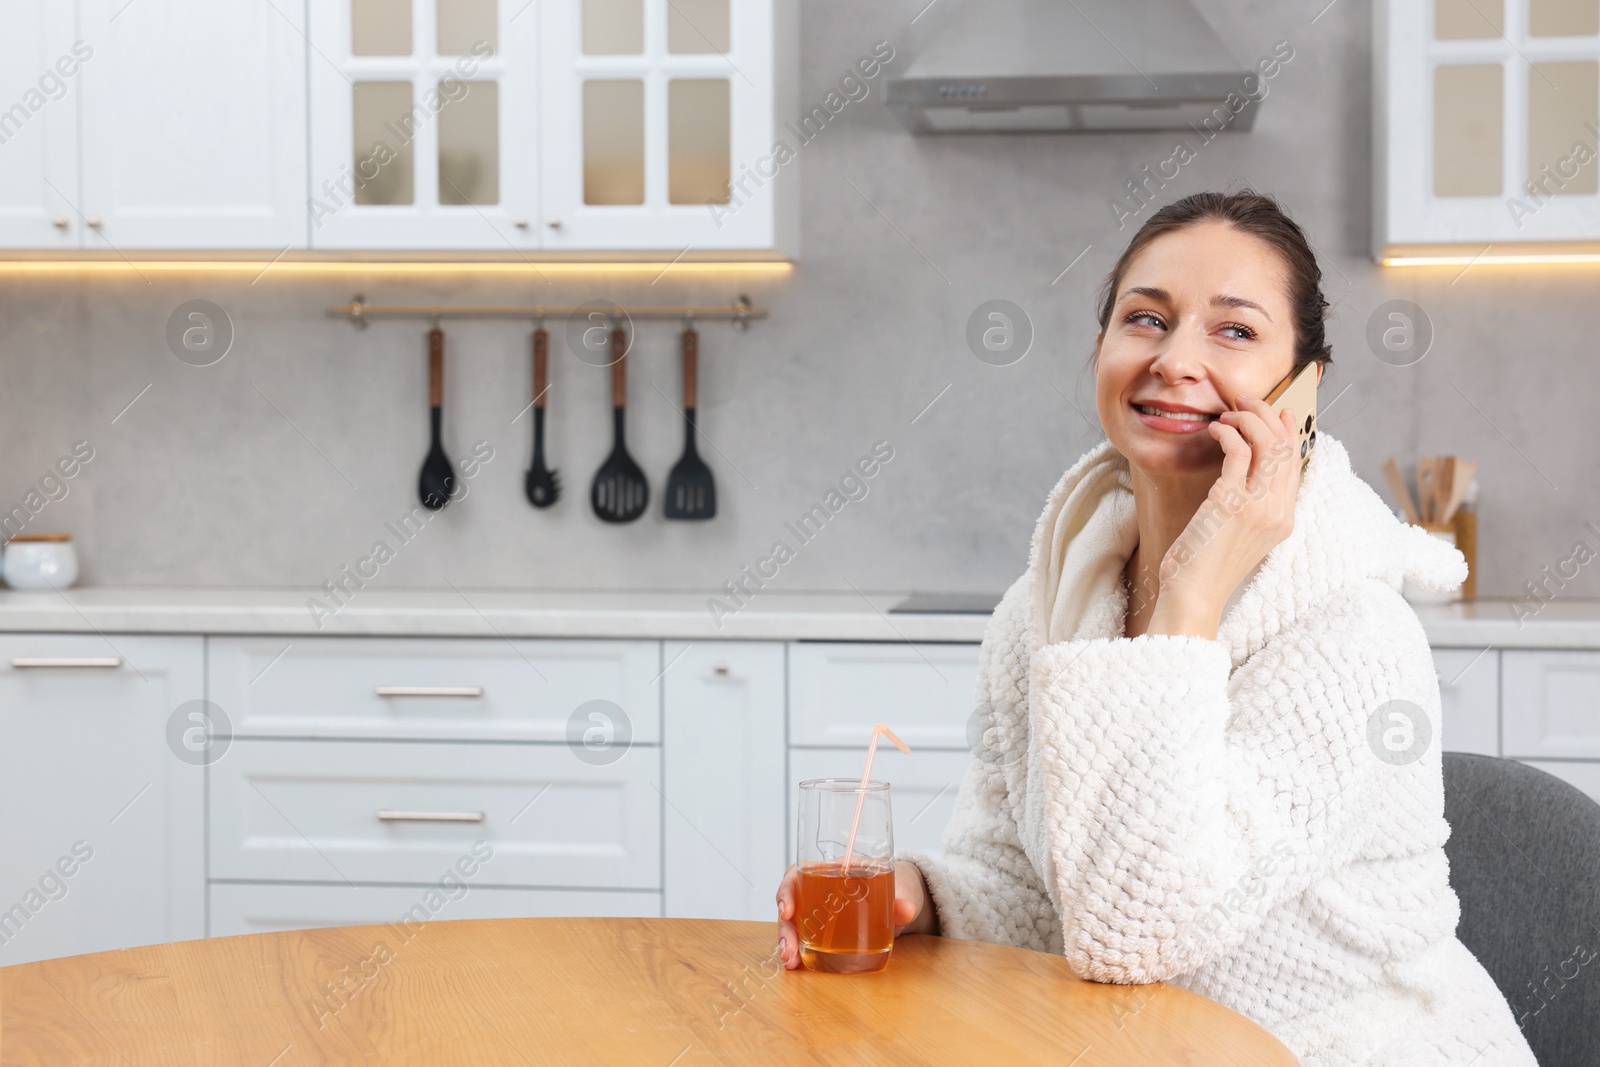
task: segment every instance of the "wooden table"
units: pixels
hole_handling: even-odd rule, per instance
[[[389,1064],[621,1064],[630,1067],[690,1067],[701,1064],[914,1064],[1191,1065],[1294,1065],[1296,1061],[1279,1042],[1241,1015],[1174,986],[1107,986],[1078,980],[1057,955],[929,936],[901,938],[887,970],[873,976],[846,976],[780,971],[773,923],[645,919],[524,919],[332,928],[209,939],[64,958],[0,969],[0,1064],[239,1065],[262,1067],[363,1062]]]

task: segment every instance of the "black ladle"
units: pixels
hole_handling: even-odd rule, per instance
[[[625,413],[626,391],[625,369],[626,335],[618,326],[611,333],[613,419],[614,423],[614,444],[610,455],[595,475],[591,489],[591,504],[598,517],[607,522],[622,523],[633,521],[643,514],[648,504],[649,488],[643,472],[628,454],[625,445]]]
[[[557,470],[546,468],[544,453],[544,430],[545,396],[547,385],[548,335],[541,325],[533,333],[533,448],[531,465],[526,474],[525,487],[527,498],[533,506],[540,508],[548,507],[556,502],[560,495],[561,483]]]
[[[418,490],[423,506],[434,511],[442,509],[449,500],[455,484],[452,465],[441,447],[444,335],[436,325],[428,334],[429,360],[429,387],[431,446],[419,473]]]

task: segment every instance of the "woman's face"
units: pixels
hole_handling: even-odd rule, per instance
[[[1208,220],[1159,237],[1133,259],[1121,280],[1109,320],[1098,339],[1096,402],[1099,418],[1113,446],[1150,477],[1216,473],[1221,467],[1223,451],[1206,427],[1212,418],[1195,419],[1192,412],[1211,416],[1237,407],[1237,393],[1263,398],[1293,367],[1295,341],[1285,266],[1274,248],[1224,222]]]

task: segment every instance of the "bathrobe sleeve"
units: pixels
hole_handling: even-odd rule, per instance
[[[1038,804],[1050,859],[1046,868],[1062,907],[1063,951],[1076,973],[1101,982],[1135,983],[1168,980],[1216,959],[1255,933],[1263,916],[1362,855],[1385,840],[1381,828],[1394,812],[1424,810],[1440,776],[1438,682],[1422,626],[1394,589],[1374,580],[1342,591],[1275,635],[1232,675],[1228,649],[1216,640],[1169,635],[1071,640],[1042,646],[1030,657],[1030,719],[1040,772]]]
[[[1044,882],[1022,846],[1013,786],[1027,773],[1027,663],[1020,636],[1020,598],[1027,586],[1019,581],[998,606],[981,648],[975,699],[974,757],[962,780],[952,815],[941,837],[942,856],[937,859],[918,851],[900,850],[897,858],[913,860],[923,873],[944,936],[1057,952],[1061,950],[1060,922]]]

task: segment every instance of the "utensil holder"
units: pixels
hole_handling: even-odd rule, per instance
[[[1402,594],[1407,601],[1416,604],[1438,604],[1455,602],[1462,598],[1462,586],[1458,585],[1453,589],[1440,592],[1418,586],[1408,580],[1403,583]],[[1454,546],[1456,542],[1456,533],[1453,524],[1425,523],[1418,524],[1431,535],[1439,538]]]
[[[1457,510],[1452,520],[1455,537],[1454,543],[1466,559],[1468,567],[1468,574],[1461,588],[1459,599],[1470,601],[1476,598],[1476,572],[1477,514],[1474,509],[1465,507]]]

